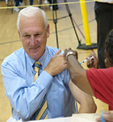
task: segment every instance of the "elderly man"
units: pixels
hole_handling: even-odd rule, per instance
[[[70,80],[67,68],[67,62],[64,57],[63,53],[59,49],[46,46],[47,39],[49,36],[49,25],[44,11],[36,7],[29,7],[22,9],[19,13],[17,22],[17,26],[20,39],[23,45],[23,48],[19,49],[7,57],[6,57],[1,66],[1,70],[3,77],[3,81],[5,88],[5,92],[10,102],[12,111],[12,117],[16,120],[22,119],[23,120],[31,120],[49,118],[64,117],[71,116],[75,111],[75,98],[80,105],[79,113],[84,112],[95,112],[96,108],[93,98],[76,87]],[[43,114],[39,116],[40,112],[44,106]],[[35,81],[33,80],[35,76]]]

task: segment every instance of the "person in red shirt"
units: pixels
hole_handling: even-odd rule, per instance
[[[67,60],[68,65],[68,69],[70,74],[71,79],[73,82],[75,84],[82,90],[91,95],[96,97],[96,98],[101,100],[109,105],[109,110],[111,111],[105,112],[104,117],[104,118],[106,121],[107,122],[113,122],[113,30],[111,30],[108,35],[105,42],[105,55],[106,57],[105,62],[106,68],[102,69],[98,69],[99,67],[99,62],[97,58],[94,54],[89,55],[87,65],[89,69],[84,69],[80,64],[77,59],[78,59],[78,56],[77,51],[74,51],[70,49],[72,48],[66,49],[65,48],[64,54]],[[99,122],[101,121],[100,118],[97,118],[97,122]],[[93,59],[89,58],[91,57],[94,56],[94,58]]]

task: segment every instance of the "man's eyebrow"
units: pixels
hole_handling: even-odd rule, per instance
[[[25,32],[25,33],[22,34],[24,35],[31,35]]]

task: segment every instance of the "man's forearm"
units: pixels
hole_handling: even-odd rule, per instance
[[[77,113],[95,113],[97,109],[97,107],[92,97],[91,100],[90,98],[88,102],[88,100],[84,102],[80,105],[79,112]],[[88,99],[87,97],[86,99]],[[90,95],[90,97],[91,97],[91,96]]]

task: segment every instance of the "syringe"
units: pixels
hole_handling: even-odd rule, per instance
[[[86,62],[87,61],[89,60],[87,59],[86,59],[81,62],[79,63],[81,64]],[[95,57],[93,56],[91,57],[89,58],[92,59]]]

